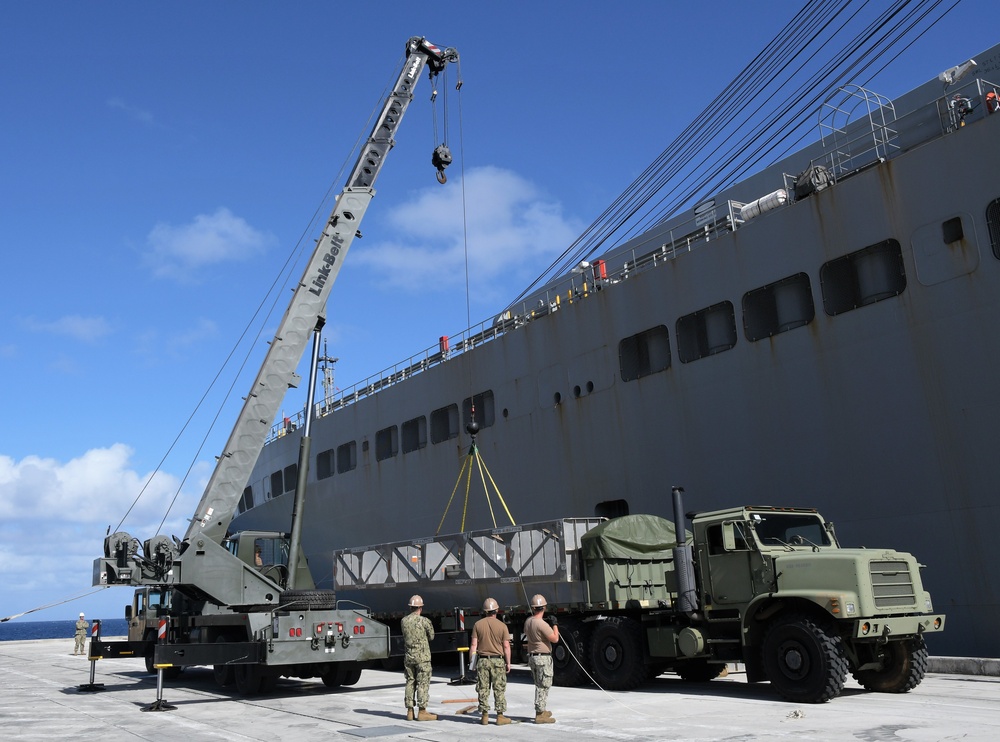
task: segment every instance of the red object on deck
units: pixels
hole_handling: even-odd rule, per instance
[[[606,265],[605,260],[594,260],[593,267],[593,272],[596,280],[603,280],[607,278],[606,271]]]
[[[441,353],[444,354],[448,353],[450,349],[449,346],[449,336],[441,336],[439,339],[439,348]]]

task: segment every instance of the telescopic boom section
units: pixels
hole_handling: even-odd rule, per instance
[[[413,97],[413,90],[423,70],[427,68],[433,78],[450,63],[458,61],[458,53],[452,48],[440,49],[421,37],[413,37],[407,43],[407,57],[403,68],[370,136],[331,214],[268,350],[265,358],[185,535],[185,541],[201,536],[221,544],[234,512],[288,388],[297,386],[299,381],[296,369],[303,355],[311,334],[323,312],[331,289],[374,193],[373,186],[394,143],[394,135]]]

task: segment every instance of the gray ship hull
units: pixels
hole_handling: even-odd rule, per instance
[[[666,226],[607,257],[608,279],[564,295],[555,311],[547,293],[544,312],[516,308],[495,337],[370,390],[350,389],[313,425],[313,453],[344,451],[341,469],[332,473],[312,460],[302,541],[318,586],[332,587],[332,549],[508,524],[504,504],[517,522],[646,512],[669,516],[669,485],[685,486],[689,511],[756,503],[817,508],[836,525],[842,545],[912,551],[926,566],[922,576],[938,611],[947,612],[950,630],[930,641],[934,655],[1000,656],[1000,559],[993,550],[993,524],[1000,520],[998,433],[1000,408],[1000,224],[988,222],[1000,215],[1000,115],[984,115],[966,125],[906,146],[884,162],[874,161],[827,188],[714,235],[710,241],[680,251]],[[292,493],[276,492],[274,475],[297,461],[299,432],[290,428],[265,446],[232,529],[289,529]],[[463,480],[441,524],[471,442],[464,423],[442,429],[439,411],[487,392],[479,401],[478,449],[504,499],[486,497],[476,469],[466,508]],[[799,291],[798,320],[784,323],[752,317],[762,287],[776,294],[790,276]],[[780,164],[724,196],[748,201],[781,185]],[[381,431],[429,418],[431,435],[415,430],[394,455],[386,455]],[[902,279],[883,264],[864,272],[865,248],[888,245],[897,250]],[[842,258],[854,255],[854,307],[836,298]],[[628,269],[638,246],[670,245],[658,260]],[[730,304],[733,333],[715,333],[713,315],[701,311]],[[806,151],[791,164],[800,168],[816,154]]]

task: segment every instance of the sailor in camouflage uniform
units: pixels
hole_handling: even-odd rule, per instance
[[[430,642],[435,636],[432,622],[422,615],[423,599],[418,595],[413,595],[408,602],[411,612],[401,621],[401,629],[405,650],[404,658],[405,686],[405,703],[407,710],[407,720],[428,721],[437,720],[437,715],[425,711],[429,698],[429,686],[431,674],[431,661]],[[415,699],[418,713],[414,715]]]
[[[510,672],[511,652],[508,626],[497,618],[498,606],[497,601],[488,597],[482,607],[483,616],[473,627],[470,648],[470,670],[473,665],[477,673],[478,709],[481,715],[481,724],[487,725],[491,688],[497,713],[496,725],[506,725],[511,723],[510,717],[505,716],[506,706],[506,675]]]
[[[75,626],[75,638],[74,655],[82,654],[86,655],[86,648],[85,644],[89,627],[89,622],[85,620],[85,614],[81,612]]]

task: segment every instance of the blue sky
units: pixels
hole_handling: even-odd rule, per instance
[[[379,182],[375,199],[331,297],[326,335],[340,386],[348,386],[457,332],[497,312],[540,272],[617,196],[803,5],[792,1],[751,12],[745,2],[692,3],[639,1],[372,3],[298,2],[39,2],[0,5],[0,257],[6,282],[0,298],[0,377],[6,418],[0,444],[0,618],[89,592],[92,560],[101,553],[105,528],[116,527],[144,485],[146,492],[123,527],[143,539],[152,535],[180,489],[163,531],[181,535],[238,409],[231,402],[208,433],[222,396],[213,391],[156,476],[150,479],[295,246],[318,235],[310,226],[345,163],[394,73],[407,39],[415,34],[460,49],[464,88],[451,94],[450,144],[456,156],[446,187],[437,184],[429,159],[435,142],[427,79],[421,81]],[[965,0],[877,80],[877,91],[895,96],[996,43],[997,12],[991,0]],[[129,590],[113,589],[30,615],[25,620],[120,616]],[[248,363],[254,373],[263,353],[258,343]],[[241,376],[234,389],[237,401],[251,381]],[[300,393],[286,400],[286,411],[301,407]],[[465,249],[469,251],[469,300],[465,288]]]

